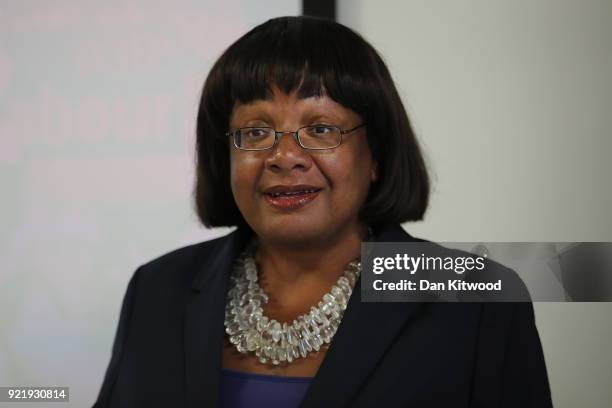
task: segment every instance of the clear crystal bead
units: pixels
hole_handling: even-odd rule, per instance
[[[288,343],[293,346],[297,345],[297,337],[292,327],[289,327],[286,334],[286,338]]]
[[[312,336],[309,342],[312,346],[313,349],[318,352],[322,343],[319,342],[319,336]]]
[[[321,311],[324,315],[328,315],[331,313],[331,309],[328,303],[322,303],[320,307]]]
[[[338,284],[343,284],[349,286],[350,286],[349,280],[345,277],[347,276],[341,276],[338,280]]]
[[[244,337],[242,337],[239,342],[236,346],[237,350],[241,353],[245,353],[246,351],[246,341]]]
[[[226,327],[226,333],[231,336],[232,336],[238,333],[239,331],[239,326],[234,322],[230,322]]]
[[[273,319],[271,326],[268,330],[274,342],[278,342],[280,340],[281,334],[281,326],[279,322],[274,320]]]
[[[261,332],[267,330],[268,326],[269,320],[267,316],[263,316],[256,322],[256,326],[257,330]]]
[[[289,345],[288,348],[286,350],[286,359],[288,363],[289,363],[293,362],[294,358],[291,345],[290,347]]]
[[[331,293],[334,297],[339,303],[346,302],[346,298],[341,288],[337,286],[333,286],[331,292]]]
[[[252,295],[252,300],[255,300],[259,302],[260,304],[261,305],[267,303],[268,299],[268,296],[260,292],[257,292]]]
[[[354,287],[354,286],[356,282],[356,278],[353,274],[349,272],[345,272],[345,274],[344,276],[348,279],[350,287]]]
[[[320,314],[322,322],[322,327],[325,327],[330,325],[329,321],[325,315],[324,314]]]
[[[307,351],[309,352],[313,351],[313,347],[310,342],[310,337],[306,337],[301,340],[303,341]]]
[[[255,351],[257,347],[258,343],[259,334],[254,330],[251,330],[246,333],[245,337],[246,341],[246,349],[249,351]]]
[[[323,296],[323,301],[328,303],[328,304],[332,305],[335,303],[335,299],[331,294],[327,293]]]
[[[298,346],[299,350],[299,353],[302,358],[306,358],[307,354],[307,351],[306,346],[303,339],[301,340],[300,341]]]
[[[311,316],[313,321],[319,324],[323,323],[318,309],[314,307],[312,307],[310,312],[310,316]]]
[[[263,312],[261,308],[257,308],[251,313],[248,319],[251,325],[256,324],[257,321],[260,320],[263,315]]]
[[[331,329],[328,327],[324,327],[321,332],[321,335],[325,343],[330,343],[331,339],[332,333]]]

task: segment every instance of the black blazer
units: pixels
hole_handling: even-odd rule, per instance
[[[531,303],[361,303],[359,279],[341,323],[322,363],[302,402],[300,407],[552,407],[546,370]],[[141,266],[133,275],[124,299],[110,363],[95,407],[181,407],[198,408],[218,406],[224,330],[224,308],[232,264],[252,235],[249,227],[240,227],[229,235],[176,250]],[[375,241],[415,241],[398,225],[390,225],[375,232]]]

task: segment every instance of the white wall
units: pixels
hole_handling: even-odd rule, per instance
[[[382,53],[397,83],[416,130],[423,143],[435,176],[432,205],[424,223],[404,225],[408,231],[422,237],[442,241],[612,241],[612,161],[612,75],[612,1],[537,0],[397,1],[339,0],[339,21],[359,31]],[[612,398],[612,304],[573,304],[537,303],[535,307],[556,407],[608,407]]]
[[[190,206],[195,119],[199,92],[212,63],[228,45],[253,26],[275,16],[300,14],[300,0],[147,1],[21,1],[2,2],[0,13],[0,385],[70,386],[71,407],[89,407],[96,397],[109,359],[121,302],[129,278],[138,265],[169,250],[226,232],[200,229]]]

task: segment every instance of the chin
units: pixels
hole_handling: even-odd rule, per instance
[[[264,235],[267,239],[288,244],[296,244],[305,243],[312,240],[320,240],[321,235],[325,234],[327,230],[323,224],[315,225],[307,220],[297,220],[294,222],[288,222],[278,223],[278,225],[269,225],[258,230],[258,235]]]

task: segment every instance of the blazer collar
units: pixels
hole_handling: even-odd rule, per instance
[[[391,343],[408,319],[421,307],[422,303],[361,303],[361,279],[358,279],[342,320],[324,359],[301,404],[301,408],[328,406],[343,406],[349,404],[367,380]],[[234,261],[253,235],[253,231],[247,226],[243,226],[217,241],[213,254],[205,259],[199,258],[197,262],[200,269],[193,280],[190,293],[186,303],[184,328],[186,391],[187,407],[218,407],[224,328],[224,312],[230,274]],[[374,230],[373,241],[386,242],[401,242],[417,240],[404,231],[400,225],[388,225]]]

